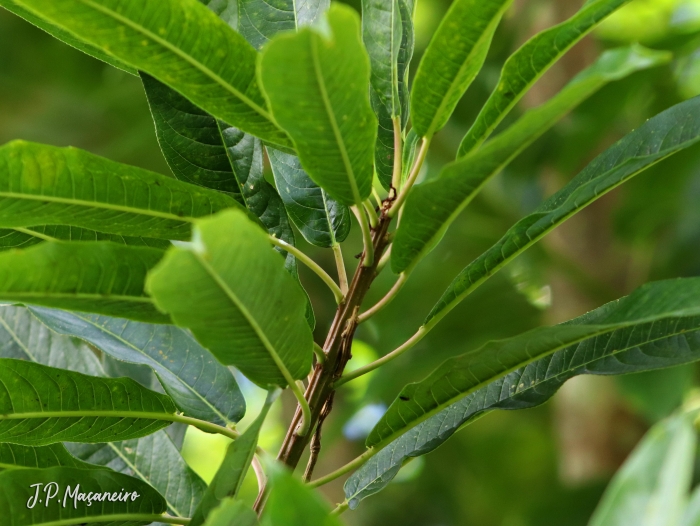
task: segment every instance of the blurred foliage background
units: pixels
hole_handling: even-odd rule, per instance
[[[360,454],[366,432],[403,385],[424,376],[446,358],[470,350],[488,340],[511,336],[539,325],[561,322],[627,293],[645,281],[700,274],[700,148],[695,147],[664,162],[595,203],[479,289],[412,351],[373,375],[343,388],[324,432],[324,449],[316,473],[324,474]],[[455,436],[436,452],[408,464],[390,487],[343,517],[350,525],[463,526],[585,525],[610,477],[651,424],[669,414],[699,380],[695,365],[650,373],[617,378],[581,377],[572,380],[549,404],[529,411],[491,413]],[[420,265],[394,305],[360,328],[352,366],[359,366],[396,347],[410,336],[456,273],[501,236],[512,223],[569,180],[600,151],[651,116],[679,101],[700,94],[700,0],[635,0],[580,43],[533,88],[513,116],[548,99],[604,49],[635,42],[675,53],[671,65],[639,73],[604,88],[520,156],[467,210],[449,232],[442,244]],[[0,9],[0,144],[16,138],[63,146],[70,144],[113,159],[167,174],[140,81],[77,52]],[[499,29],[482,73],[464,97],[449,125],[436,138],[423,178],[433,177],[454,155],[460,140],[496,82],[504,59],[531,35],[572,15],[580,6],[581,0],[518,0]],[[227,442],[199,432],[188,432],[183,452],[195,470],[206,479],[213,477]],[[418,0],[416,65],[451,0]],[[333,314],[333,300],[313,275],[303,275],[318,314],[317,341],[322,342]],[[264,433],[262,447],[277,448],[293,409],[293,399],[277,405]],[[261,392],[241,378],[250,403],[249,416],[239,425],[243,429],[261,403]],[[370,293],[369,304],[380,298],[392,283],[392,275],[383,275]],[[361,244],[356,230],[344,251],[349,266]],[[307,246],[307,250],[332,272],[332,254]],[[325,487],[330,500],[342,501],[341,480]],[[252,479],[246,485],[246,498],[254,498],[256,486]],[[347,2],[359,9],[359,0]]]

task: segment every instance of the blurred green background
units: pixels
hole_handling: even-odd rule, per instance
[[[420,378],[448,357],[471,349],[490,339],[507,337],[534,327],[564,321],[631,291],[645,281],[700,274],[700,148],[693,148],[665,162],[595,203],[483,286],[414,349],[376,374],[347,386],[336,399],[335,409],[324,430],[324,449],[316,473],[324,474],[358,455],[372,420],[406,383]],[[389,488],[343,516],[350,525],[463,526],[514,526],[585,525],[609,479],[650,424],[670,413],[698,380],[696,367],[689,366],[622,378],[580,377],[569,383],[549,404],[529,411],[493,413],[465,429],[432,454],[408,464]],[[654,114],[682,100],[700,94],[700,0],[635,0],[573,49],[531,91],[511,117],[548,99],[604,49],[638,41],[651,48],[673,50],[675,58],[670,65],[636,74],[602,90],[521,155],[467,210],[435,251],[420,265],[394,305],[360,328],[353,364],[357,366],[389,351],[409,337],[458,270],[498,239],[512,223],[575,175],[597,153]],[[0,144],[16,138],[64,146],[77,146],[112,159],[169,174],[158,145],[140,81],[77,52],[0,9]],[[453,159],[458,143],[497,80],[504,59],[531,35],[572,15],[580,6],[581,0],[518,0],[500,27],[483,70],[458,107],[453,120],[436,137],[424,177],[435,176],[443,164]],[[190,431],[182,451],[195,470],[210,480],[223,454],[226,440]],[[450,2],[446,0],[418,0],[417,47],[413,70]],[[333,300],[314,276],[303,274],[318,315],[317,341],[322,341],[333,314]],[[263,435],[263,447],[277,448],[293,409],[292,399],[277,405]],[[368,303],[380,298],[392,283],[392,275],[383,275],[372,289]],[[344,251],[350,266],[361,245],[355,230]],[[333,267],[332,254],[305,246],[331,273]],[[262,394],[243,380],[253,416]],[[324,488],[331,501],[342,501],[341,480]],[[253,479],[246,484],[246,498],[253,499],[256,489]]]

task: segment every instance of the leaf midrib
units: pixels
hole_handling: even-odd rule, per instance
[[[75,299],[106,300],[113,301],[121,301],[152,304],[151,298],[143,296],[136,296],[114,295],[107,293],[102,294],[92,293],[65,293],[43,292],[17,292],[5,290],[0,290],[0,297],[27,298],[40,298]]]
[[[107,15],[139,32],[179,56],[223,87],[240,100],[269,122],[274,122],[271,115],[265,110],[230,84],[225,81],[218,75],[188,54],[161,38],[144,27],[133,22],[127,18],[112,10],[96,4],[90,0],[78,0],[83,4]]]

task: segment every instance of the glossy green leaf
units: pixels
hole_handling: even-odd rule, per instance
[[[572,47],[609,15],[631,0],[593,0],[585,3],[578,13],[566,21],[536,35],[529,40],[507,60],[503,68],[499,82],[460,145],[458,153],[459,158],[480,146],[516,104],[543,74]]]
[[[581,318],[553,327],[538,328],[511,339],[492,342],[477,350],[448,360],[429,376],[420,382],[405,387],[367,438],[368,448],[397,436],[466,396],[510,373],[533,362],[573,345],[618,331],[625,333],[628,341],[640,334],[647,338],[651,332],[655,340],[673,336],[678,319],[700,315],[700,279],[690,278],[652,283],[639,288],[629,296],[600,308],[603,314]],[[606,346],[604,350],[612,354],[617,349]],[[613,340],[612,346],[621,344]]]
[[[186,464],[179,451],[165,431],[162,430],[145,437],[119,442],[113,442],[98,444],[68,444],[69,451],[78,458],[93,465],[100,466],[140,479],[149,484],[165,498],[169,513],[181,517],[191,517],[206,490],[206,483]]]
[[[350,231],[351,223],[350,209],[336,201],[310,179],[302,167],[297,157],[276,150],[268,149],[268,155],[279,194],[283,201],[290,218],[306,240],[313,245],[327,248],[346,239]]]
[[[254,48],[260,49],[278,33],[284,31],[293,31],[305,25],[310,25],[320,18],[330,5],[330,0],[238,0],[239,13],[238,30]]]
[[[281,392],[278,388],[270,391],[260,413],[242,435],[228,446],[225,456],[217,472],[203,497],[201,502],[192,517],[191,526],[201,526],[212,511],[221,505],[224,499],[237,497],[246,475],[256,452],[260,431],[264,423],[270,408]]]
[[[273,466],[269,475],[271,490],[261,521],[262,526],[341,526],[339,519],[330,515],[330,508],[317,492],[307,487],[284,468],[280,466]],[[293,507],[290,503],[294,503]]]
[[[697,410],[686,413],[682,413],[660,422],[650,429],[617,473],[608,487],[590,521],[588,526],[625,526],[631,524],[642,526],[664,526],[679,525],[684,513],[688,494],[692,479],[697,439],[694,422],[697,417]]]
[[[33,238],[32,243],[28,240],[23,246],[30,246],[44,240],[75,241],[108,241],[122,245],[133,246],[140,246],[165,249],[171,245],[169,240],[163,239],[142,237],[126,236],[116,234],[112,234],[66,225],[45,225],[43,226],[34,226],[21,229],[20,234]]]
[[[63,441],[92,442],[124,440],[148,435],[169,425],[176,408],[168,397],[144,388],[129,378],[110,379],[95,377],[24,361],[4,358],[0,360],[0,383],[4,387],[0,394],[0,441],[39,446]]]
[[[55,38],[95,58],[133,75],[137,75],[137,70],[119,60],[103,50],[79,39],[64,29],[48,21],[41,18],[12,0],[0,0],[0,5],[4,8],[46,32]]]
[[[411,103],[413,128],[420,137],[430,137],[445,125],[461,97],[479,72],[484,62],[498,23],[512,0],[456,0],[452,4],[433,37],[419,64],[412,88]]]
[[[15,469],[43,468],[60,467],[72,467],[84,469],[96,469],[93,465],[83,462],[72,456],[63,444],[54,444],[37,447],[20,445],[8,443],[0,443],[0,471]]]
[[[0,358],[13,358],[31,361],[58,368],[65,369],[93,376],[104,376],[105,372],[96,354],[86,345],[69,337],[57,334],[50,330],[39,321],[25,307],[3,306],[0,310]]]
[[[20,141],[16,141],[0,147],[0,227],[26,227],[49,224],[70,225],[125,236],[142,236],[166,239],[189,239],[193,219],[231,207],[241,206],[231,197],[141,169],[114,162],[74,148],[59,148]]]
[[[115,525],[146,525],[157,519],[167,509],[164,500],[153,488],[135,478],[105,470],[87,470],[63,467],[42,470],[35,469],[12,470],[0,473],[0,509],[4,510],[0,517],[0,526],[52,526],[70,524],[86,524],[99,517],[100,522]],[[94,499],[89,507],[85,500],[79,501],[79,493],[84,500],[90,492],[104,494],[123,496],[130,493],[129,498],[115,501]],[[37,492],[42,502],[33,504]],[[109,522],[110,515],[115,518]]]
[[[136,322],[123,319],[84,313],[75,313],[52,309],[32,307],[31,312],[52,330],[60,334],[80,338],[116,359],[130,363],[146,365],[152,368],[166,392],[180,410],[189,416],[221,425],[228,425],[238,421],[245,415],[245,401],[230,370],[222,365],[187,332],[171,325],[156,325]]]
[[[295,379],[303,379],[310,370],[312,357],[312,334],[305,320],[306,298],[299,284],[284,270],[283,261],[272,249],[267,234],[241,212],[231,210],[196,224],[194,238],[191,244],[170,249],[163,261],[151,274],[148,281],[148,289],[161,309],[169,313],[178,325],[191,329],[197,339],[225,365],[234,365],[253,381],[262,386],[287,384],[283,368]]]
[[[219,507],[213,510],[205,522],[205,526],[230,526],[235,524],[237,526],[258,526],[258,519],[256,513],[242,501],[231,499],[224,499]]]
[[[264,50],[261,61],[261,80],[276,120],[288,132],[294,143],[303,167],[312,179],[338,201],[347,205],[361,203],[371,192],[373,173],[373,156],[377,122],[369,103],[369,62],[360,38],[360,25],[358,16],[351,8],[335,4],[326,15],[326,26],[303,27],[298,33],[278,35]]]
[[[540,137],[570,111],[609,82],[621,79],[637,71],[667,63],[671,58],[669,53],[654,51],[636,45],[604,52],[594,64],[579,74],[558,94],[544,104],[528,112],[514,124],[479,150],[445,167],[438,178],[415,187],[408,198],[392,250],[392,270],[397,273],[413,268],[441,239],[447,229],[487,182],[496,175],[527,147]],[[404,166],[412,164],[409,159],[405,159]]]
[[[42,244],[23,250],[0,253],[0,300],[117,316],[154,323],[169,323],[169,317],[158,311],[143,290],[147,272],[164,256],[161,250],[142,247],[125,247],[110,243],[97,242],[75,243],[52,242]]]
[[[386,189],[391,186],[394,158],[394,139],[393,118],[400,117],[402,122],[402,130],[408,118],[408,67],[413,54],[414,42],[413,17],[413,0],[362,0],[362,37],[371,62],[371,102],[379,123],[377,142],[375,148],[375,165],[380,182]]]
[[[352,508],[356,508],[361,500],[382,490],[396,475],[403,464],[411,459],[432,452],[460,429],[492,410],[510,410],[534,407],[548,401],[568,379],[582,374],[615,375],[647,371],[689,363],[700,359],[700,317],[672,318],[662,323],[654,322],[634,328],[625,328],[574,344],[508,374],[469,394],[409,430],[385,446],[345,482],[345,492]],[[618,301],[606,305],[568,323],[575,325],[596,324],[617,307]]]
[[[285,134],[274,123],[256,81],[256,52],[243,38],[202,4],[193,0],[162,0],[145,3],[123,2],[119,0],[16,0],[17,4],[85,41],[103,50],[131,67],[145,72],[172,87],[199,107],[218,118],[279,147],[287,148],[291,145]]]
[[[700,141],[700,97],[676,105],[650,119],[595,158],[589,165],[562,189],[548,199],[532,213],[518,222],[492,247],[465,268],[455,279],[426,318],[425,324],[435,324],[456,305],[493,274],[567,219],[598,198],[653,165],[673,154]]]

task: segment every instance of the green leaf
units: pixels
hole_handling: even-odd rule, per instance
[[[408,67],[413,54],[414,42],[413,17],[413,2],[404,0],[362,0],[362,37],[371,62],[370,93],[371,103],[379,123],[377,140],[375,148],[375,164],[379,180],[385,188],[390,188],[392,179],[394,158],[394,139],[393,118],[401,117],[403,130],[408,118]]]
[[[40,446],[63,441],[91,442],[124,440],[148,435],[169,425],[176,408],[167,396],[148,390],[129,378],[109,379],[94,377],[25,361],[2,358],[0,362],[0,383],[4,387],[0,394],[0,442],[10,442],[26,445]]]
[[[683,516],[692,479],[696,445],[697,441],[694,422],[697,417],[697,410],[686,413],[682,413],[660,422],[650,429],[612,480],[590,521],[588,526],[623,526],[631,524],[642,526],[654,526],[679,525]]]
[[[243,434],[228,446],[225,457],[193,516],[190,526],[198,526],[203,525],[207,517],[214,509],[221,505],[224,499],[237,497],[254,456],[257,448],[260,431],[264,423],[270,408],[281,392],[278,388],[268,392],[267,398],[260,413]]]
[[[476,149],[483,143],[515,105],[543,74],[572,47],[609,15],[631,0],[595,0],[588,2],[571,18],[531,38],[507,60],[503,68],[499,82],[460,145],[458,153],[459,158]]]
[[[326,248],[330,247],[345,240],[350,232],[351,218],[349,209],[336,201],[310,179],[302,167],[297,157],[272,149],[268,149],[268,155],[279,194],[283,201],[290,218],[307,241],[313,245]]]
[[[126,247],[104,242],[67,243],[61,242],[48,242],[23,250],[0,253],[0,301],[15,302],[72,310],[91,312],[155,323],[169,323],[169,317],[159,312],[143,290],[147,272],[164,256],[161,250],[143,247]]]
[[[239,11],[238,30],[252,46],[259,50],[278,33],[284,31],[293,31],[303,26],[313,24],[330,7],[330,0],[238,0]]]
[[[170,249],[161,263],[149,276],[148,289],[161,309],[169,313],[178,325],[191,329],[197,339],[225,365],[234,365],[255,383],[262,386],[275,385],[286,386],[290,379],[303,379],[310,370],[313,344],[311,332],[305,320],[306,298],[300,286],[284,269],[282,259],[272,250],[267,234],[241,212],[232,210],[199,222],[195,226],[194,241],[188,245]]]
[[[682,520],[679,522],[679,526],[698,526],[700,523],[700,486],[697,486],[691,495]]]
[[[26,227],[49,224],[70,225],[125,236],[141,236],[184,240],[190,237],[191,223],[194,219],[230,207],[241,207],[231,197],[141,169],[113,162],[73,148],[59,148],[18,141],[0,147],[0,227]]]
[[[519,221],[491,248],[466,267],[455,279],[429,314],[424,324],[434,325],[458,303],[501,268],[581,209],[644,170],[671,155],[700,141],[700,97],[677,104],[647,121],[636,130],[630,133],[593,160],[589,165],[562,189],[547,200],[531,214]]]
[[[237,29],[238,25],[238,0],[198,0],[205,5],[224,21],[233,29]]]
[[[135,478],[105,470],[87,470],[63,467],[45,469],[32,469],[12,470],[0,473],[0,508],[3,512],[0,522],[1,526],[54,526],[68,524],[88,524],[91,517],[106,523],[113,516],[112,524],[146,525],[157,519],[167,509],[164,500],[153,488]],[[126,501],[94,500],[89,507],[85,501],[76,501],[80,492],[84,500],[89,492],[123,495],[132,494]],[[36,503],[30,508],[30,500],[35,497],[38,489],[42,503]],[[133,499],[134,492],[139,496]],[[79,485],[78,494],[74,493]]]
[[[69,337],[57,334],[51,331],[39,321],[25,308],[12,306],[2,306],[0,310],[0,357],[27,360],[57,368],[69,370],[95,376],[104,376],[105,372],[98,358],[88,345],[76,341]]]
[[[243,501],[232,499],[224,499],[219,507],[213,510],[205,522],[205,526],[230,526],[234,524],[237,526],[258,526],[258,518],[254,511],[247,506]]]
[[[418,66],[412,89],[411,102],[413,127],[419,136],[429,138],[446,124],[458,102],[480,70],[484,62],[496,28],[503,14],[511,4],[511,0],[455,0],[439,26]]]
[[[464,397],[516,370],[566,347],[618,331],[626,333],[627,339],[612,342],[613,348],[593,349],[599,353],[606,351],[614,355],[617,346],[637,336],[640,331],[645,339],[651,332],[656,340],[673,335],[678,319],[700,315],[700,278],[690,278],[653,283],[643,286],[629,296],[600,308],[601,314],[581,318],[553,327],[538,328],[511,339],[492,342],[475,351],[448,360],[429,376],[420,382],[405,387],[367,438],[369,448],[402,433]]]
[[[667,63],[671,58],[669,53],[654,51],[636,45],[607,51],[591,66],[579,74],[559,93],[546,103],[526,113],[518,121],[479,150],[446,166],[438,178],[415,187],[408,198],[392,250],[392,270],[397,273],[413,268],[441,239],[447,229],[487,182],[507,166],[512,160],[574,108],[609,82],[623,78],[637,71]],[[404,166],[412,164],[406,158]]]
[[[0,443],[0,471],[15,469],[41,468],[62,467],[74,467],[84,469],[95,469],[95,467],[72,456],[63,444],[53,444],[39,447],[25,446],[8,443]]]
[[[187,332],[171,325],[155,325],[91,314],[75,313],[52,309],[32,307],[31,312],[42,322],[57,333],[82,339],[114,358],[129,363],[146,365],[153,369],[164,389],[178,408],[188,416],[226,426],[239,420],[245,415],[245,401],[230,370],[222,365]]]
[[[17,4],[74,35],[78,38],[103,50],[131,67],[145,72],[170,86],[208,113],[226,122],[281,148],[290,148],[289,140],[273,121],[257,83],[256,76],[257,53],[242,37],[198,1],[162,0],[155,3],[140,4],[118,0],[16,0]]]
[[[113,243],[130,246],[140,246],[165,249],[171,245],[169,240],[143,237],[125,236],[116,234],[112,234],[66,225],[45,225],[43,226],[33,226],[22,229],[22,233],[35,238],[39,241],[44,240],[77,241],[109,241]]]
[[[326,25],[302,28],[298,33],[278,35],[265,49],[261,61],[261,80],[276,120],[288,132],[294,143],[303,167],[312,179],[337,200],[346,205],[359,204],[370,195],[373,175],[373,155],[377,123],[369,103],[368,90],[370,73],[368,59],[359,36],[359,19],[355,11],[346,6],[335,5],[327,12]]]
[[[68,444],[69,449],[75,456],[92,465],[103,466],[120,473],[138,478],[151,485],[165,498],[169,513],[182,517],[191,517],[206,490],[206,484],[186,463],[165,431],[162,430],[148,436],[137,439],[99,444]]]
[[[384,447],[345,482],[345,492],[352,508],[356,508],[361,500],[383,489],[395,477],[402,465],[411,459],[432,452],[460,429],[492,410],[510,410],[534,407],[548,401],[566,381],[580,374],[615,375],[649,371],[689,363],[700,359],[700,316],[682,318],[672,318],[663,322],[654,322],[621,329],[576,343],[518,369],[472,392],[404,433]],[[608,304],[568,323],[573,326],[596,325],[618,307],[619,300]],[[505,342],[517,341],[518,337]]]
[[[337,517],[329,515],[330,509],[327,503],[320,498],[319,494],[306,486],[283,467],[275,465],[270,470],[269,474],[271,490],[261,521],[262,526],[341,526],[341,522]],[[290,503],[294,503],[293,507]]]
[[[95,58],[133,75],[138,74],[136,69],[122,62],[101,49],[77,38],[69,32],[54,24],[37,16],[33,13],[23,7],[13,0],[0,0],[0,5],[11,12],[46,32],[55,38]]]

